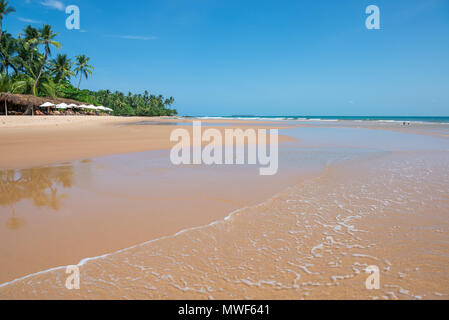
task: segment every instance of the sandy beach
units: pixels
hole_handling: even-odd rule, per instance
[[[446,299],[449,295],[449,278],[446,271],[449,265],[448,174],[449,147],[447,126],[415,124],[407,129],[396,123],[320,122],[285,121],[202,120],[215,129],[234,128],[280,128],[280,172],[272,177],[260,177],[253,166],[172,166],[168,159],[170,131],[179,127],[191,128],[192,119],[91,117],[30,118],[2,117],[0,121],[2,192],[0,211],[0,258],[0,299]],[[81,271],[81,290],[69,291],[64,287],[66,265],[78,265]],[[375,265],[380,269],[381,286],[380,290],[366,290],[366,267]]]

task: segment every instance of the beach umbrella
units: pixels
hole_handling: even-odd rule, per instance
[[[55,106],[57,107],[55,108],[60,109],[67,109],[69,107],[66,103],[62,103]]]
[[[40,107],[45,108],[52,107],[56,105],[50,102],[47,102],[41,105],[40,106]]]
[[[50,102],[47,102],[39,106],[42,108],[47,108],[48,113],[50,113],[50,107],[54,107],[56,105]]]
[[[77,107],[77,105],[72,103],[73,104],[69,104],[68,107],[71,108]]]
[[[64,110],[68,109],[69,106],[67,104],[63,103],[59,104],[56,106],[57,109]]]
[[[85,105],[83,104],[81,106],[80,104],[77,108],[81,109],[85,109],[89,108]]]

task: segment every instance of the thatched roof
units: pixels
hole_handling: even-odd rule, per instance
[[[31,95],[16,94],[6,93],[0,93],[0,104],[5,101],[9,104],[25,107],[38,107],[46,102],[50,102],[54,104],[66,103],[67,104],[75,104],[80,105],[84,103],[74,100],[70,99],[58,98],[42,97],[38,97]]]

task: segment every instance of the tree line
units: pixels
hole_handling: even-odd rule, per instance
[[[80,89],[82,81],[93,75],[94,68],[90,63],[90,58],[83,53],[71,59],[65,54],[58,54],[52,59],[54,49],[62,49],[62,44],[56,40],[58,35],[51,26],[45,24],[40,28],[35,28],[29,25],[16,38],[3,29],[3,18],[16,10],[5,0],[0,0],[0,92],[27,94],[44,97],[55,97],[73,99],[87,104],[102,105],[114,109],[114,115],[139,116],[168,116],[177,115],[177,110],[168,108],[175,102],[173,97],[165,98],[161,95],[154,95],[146,91],[142,94],[134,94],[130,92],[126,95],[118,91],[112,92],[108,90],[93,91],[85,89]],[[72,80],[77,83],[76,87],[72,84]]]

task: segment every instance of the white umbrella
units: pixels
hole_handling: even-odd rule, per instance
[[[39,106],[42,108],[47,108],[48,113],[50,113],[50,107],[54,107],[56,105],[50,102],[47,102]]]
[[[56,105],[50,102],[47,102],[41,105],[40,106],[40,107],[45,108],[52,107]]]
[[[66,103],[62,103],[55,106],[57,107],[55,108],[60,109],[67,109],[69,107]]]
[[[82,109],[86,109],[89,108],[85,105],[80,105],[76,108]]]
[[[96,110],[97,108],[97,107],[93,105],[86,106],[88,107],[86,108],[91,109]]]
[[[105,108],[107,111],[111,111],[112,113],[113,109],[107,107]]]
[[[70,108],[77,107],[77,105],[72,103],[73,104],[69,104],[68,107]]]

